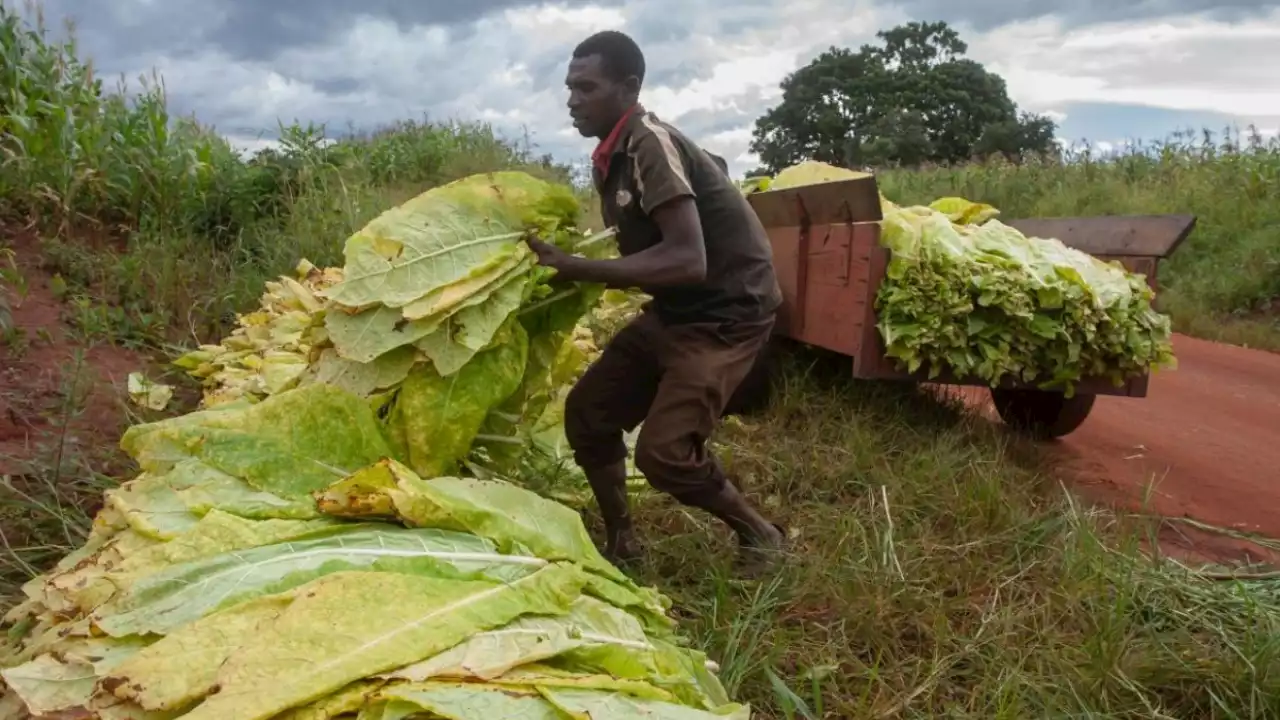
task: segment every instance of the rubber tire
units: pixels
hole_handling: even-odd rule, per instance
[[[1096,399],[1096,394],[1077,394],[1070,398],[1059,392],[1025,389],[992,388],[991,393],[994,405],[1002,420],[1012,428],[1037,440],[1048,440],[1063,437],[1078,429],[1088,416]]]

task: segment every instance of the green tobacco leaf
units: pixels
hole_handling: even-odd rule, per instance
[[[670,600],[651,588],[643,588],[624,576],[621,581],[614,576],[600,574],[591,576],[586,591],[616,607],[625,609],[636,615],[644,625],[647,631],[661,637],[669,637],[673,631],[674,623],[664,612],[670,607]]]
[[[499,629],[475,635],[463,643],[440,654],[383,676],[388,679],[420,682],[438,678],[491,680],[520,665],[551,657],[579,646],[584,642],[571,636],[573,626],[556,618],[531,617],[521,619]]]
[[[393,573],[340,573],[323,577],[298,590],[295,602],[249,644],[239,647],[218,673],[219,693],[210,696],[187,716],[187,720],[219,720],[232,717],[244,720],[265,720],[287,709],[319,699],[365,677],[392,670],[452,647],[475,633],[497,627],[525,614],[555,615],[565,613],[577,597],[585,577],[572,565],[554,564],[512,583],[451,581]]]
[[[522,618],[495,630],[475,635],[465,642],[431,658],[384,675],[388,679],[422,682],[439,678],[492,680],[519,666],[552,658],[582,647],[611,647],[624,652],[637,649],[650,651],[652,647],[638,623],[626,613],[590,597],[581,597],[575,602],[567,616],[554,618],[534,617]]]
[[[541,687],[540,692],[553,706],[570,717],[595,718],[615,718],[619,720],[726,720],[748,720],[750,713],[748,708],[741,706],[731,706],[712,712],[657,700],[637,698],[625,694],[594,690]]]
[[[346,475],[387,455],[389,450],[369,406],[359,398],[339,388],[318,384],[286,391],[254,405],[203,411],[151,424],[135,426],[127,430],[120,445],[148,472],[163,473],[184,460],[195,458],[220,471],[243,480],[256,489],[287,498],[305,498]]]
[[[497,340],[495,346],[478,354],[455,374],[444,378],[429,364],[416,365],[400,388],[387,420],[389,431],[397,439],[392,441],[408,456],[401,458],[418,474],[429,477],[452,474],[470,450],[474,440],[490,411],[515,391],[523,377],[526,361],[527,336],[519,325],[512,322]]]
[[[534,193],[505,192],[503,177],[494,175],[485,182],[454,183],[428,191],[380,215],[346,241],[344,280],[321,294],[347,307],[388,306],[401,308],[444,286],[458,282],[523,247],[521,239],[527,225],[523,217],[526,208],[542,199]],[[550,184],[526,184],[522,190],[538,187],[543,195],[551,190]]]
[[[533,688],[515,688],[469,683],[450,683],[436,682],[389,688],[378,695],[385,705],[370,713],[370,720],[405,720],[429,713],[428,717],[438,717],[452,720],[566,720],[566,716],[549,703]]]
[[[466,308],[451,317],[441,328],[419,341],[416,346],[430,357],[441,377],[448,377],[456,373],[478,353],[491,343],[499,331],[525,299],[528,287],[528,277],[517,277],[498,288],[483,302]]]
[[[80,663],[92,668],[97,675],[105,675],[152,644],[153,639],[139,638],[118,639],[107,637],[70,637],[53,647],[50,652],[64,662]]]
[[[167,540],[190,530],[199,519],[189,508],[163,475],[144,474],[105,494],[106,503],[124,516],[132,529],[145,536],[159,540]]]
[[[359,569],[394,569],[412,561],[416,573],[435,568],[436,573],[511,582],[545,565],[547,561],[532,557],[499,554],[492,543],[468,534],[435,529],[411,530],[389,526],[342,526],[324,530],[291,541],[229,552],[173,566],[132,583],[124,596],[100,613],[96,620],[100,630],[117,637],[140,634],[166,634],[223,606],[259,595],[286,591],[326,574]]]
[[[116,572],[142,577],[167,567],[221,554],[302,537],[334,525],[336,521],[329,518],[306,520],[276,519],[254,521],[213,508],[189,531],[165,543],[153,545],[124,557],[118,564]]]
[[[988,219],[994,210],[948,197],[939,206],[947,213],[923,207],[902,207],[886,204],[881,242],[892,251],[886,279],[877,293],[878,325],[890,357],[897,359],[908,372],[926,367],[931,377],[947,369],[963,377],[976,377],[994,386],[1007,378],[1054,387],[1071,394],[1075,382],[1091,375],[1122,378],[1164,366],[1172,354],[1168,323],[1150,312],[1151,291],[1135,275],[1050,239],[1029,238],[999,220]],[[963,219],[984,220],[981,225],[954,224],[948,214]],[[1155,343],[1135,340],[1139,336],[1158,338]]]
[[[416,360],[416,354],[412,347],[404,346],[379,355],[370,362],[359,362],[347,359],[339,355],[337,350],[330,348],[323,351],[313,371],[313,379],[307,380],[336,386],[361,397],[367,397],[380,390],[391,388],[403,382]]]
[[[406,321],[399,309],[385,306],[378,306],[353,314],[333,310],[326,313],[325,326],[336,351],[342,358],[358,363],[369,363],[394,350],[417,342],[439,328],[445,318],[437,316],[414,321]]]
[[[487,416],[481,428],[482,436],[474,444],[486,454],[486,468],[501,475],[513,477],[521,458],[529,452],[531,443],[529,421],[539,417],[553,400],[557,390],[577,371],[584,360],[570,340],[572,330],[589,308],[584,304],[587,293],[575,290],[529,312],[529,307],[520,312],[520,321],[529,336],[528,357],[524,374],[517,389]],[[503,438],[500,442],[492,438]]]
[[[197,459],[190,459],[178,463],[172,470],[161,477],[169,485],[192,513],[201,516],[216,511],[251,519],[267,520],[271,519],[302,520],[317,518],[319,514],[309,499],[285,497],[256,489],[237,477],[220,471]]]
[[[92,665],[77,662],[65,663],[47,655],[43,655],[20,666],[0,670],[0,675],[8,687],[20,697],[33,716],[49,715],[61,711],[66,711],[85,706],[92,695],[98,677]]]
[[[161,639],[120,664],[102,680],[102,687],[119,699],[135,703],[149,710],[179,710],[207,695],[217,685],[219,670],[238,649],[262,637],[280,618],[294,600],[290,593],[259,598],[202,618]]]
[[[673,623],[665,614],[671,602],[657,591],[636,584],[601,557],[582,524],[580,515],[570,508],[509,483],[491,480],[442,478],[424,481],[400,463],[385,461],[337,484],[319,497],[321,506],[335,515],[360,518],[397,518],[412,526],[447,528],[472,533],[493,540],[503,552],[528,553],[551,560],[570,560],[593,571],[587,580],[587,592],[616,606],[631,611],[643,622],[645,629],[661,637],[670,637]]]
[[[500,481],[444,477],[423,480],[402,464],[392,461],[381,464],[389,474],[384,486],[370,491],[389,497],[397,513],[406,523],[418,527],[434,527],[470,533],[493,541],[502,552],[529,554],[549,560],[574,562],[604,577],[620,583],[630,583],[629,579],[600,555],[585,528],[579,514],[567,507],[512,484]]]
[[[607,232],[582,247],[578,202],[571,189],[513,172],[468,177],[433,196],[428,220],[377,221],[349,241],[346,271],[300,264],[296,279],[269,283],[260,307],[239,317],[237,332],[217,346],[203,346],[179,362],[204,382],[204,410],[129,429],[120,445],[142,466],[138,478],[112,490],[84,545],[64,556],[53,570],[22,585],[25,601],[5,615],[11,627],[0,654],[7,681],[0,717],[26,717],[22,696],[55,717],[101,720],[339,720],[408,720],[421,717],[584,718],[547,700],[556,690],[631,698],[631,709],[659,714],[678,706],[728,717],[735,712],[701,654],[680,644],[663,595],[632,581],[599,556],[576,511],[511,482],[454,477],[464,472],[503,478],[482,446],[512,438],[514,476],[548,471],[566,459],[561,414],[564,390],[595,351],[588,332],[603,333],[625,313],[590,318],[591,331],[576,327],[598,300],[603,287],[557,281],[516,235],[532,233],[566,250],[604,256],[615,252]],[[342,300],[317,300],[323,286]],[[994,284],[987,288],[998,301],[1008,292]],[[494,240],[506,223],[514,236]]]
[[[108,573],[166,544],[128,528],[106,539],[99,549],[71,567],[35,579],[24,589],[29,596],[36,597],[47,610],[72,616],[91,610],[118,592],[118,586],[108,579]]]
[[[130,527],[139,533],[158,540],[170,540],[191,530],[200,517],[215,509],[249,518],[311,519],[319,516],[310,500],[284,498],[274,494],[257,490],[238,478],[223,472],[195,458],[188,458],[177,463],[167,472],[156,474],[146,473],[106,494],[107,504],[125,517]]]
[[[622,693],[637,699],[662,701],[668,703],[678,703],[677,699],[671,694],[644,681],[615,677],[605,674],[588,674],[565,671],[536,663],[514,669],[493,681],[491,684],[508,687],[533,687],[543,690],[555,688],[597,690],[612,693]]]
[[[91,705],[97,682],[103,676],[145,648],[150,642],[140,639],[121,641],[109,638],[93,638],[69,636],[44,645],[44,650],[32,660],[1,670],[0,675],[11,690],[22,698],[23,702],[33,715],[57,717],[60,712],[75,718]]]
[[[368,708],[374,701],[373,699],[384,685],[384,681],[359,681],[332,695],[305,706],[289,710],[277,716],[274,720],[329,720],[340,717],[350,717]]]
[[[546,664],[571,672],[603,675],[646,682],[667,691],[683,705],[716,711],[729,703],[728,695],[717,677],[708,669],[706,657],[701,653],[659,639],[648,639],[647,648],[633,647],[621,647],[615,644],[587,644],[547,660]]]
[[[523,243],[512,252],[482,267],[476,268],[464,279],[432,291],[422,298],[399,309],[405,320],[414,321],[451,317],[457,313],[484,302],[499,288],[519,277],[528,275],[535,263],[533,252]]]

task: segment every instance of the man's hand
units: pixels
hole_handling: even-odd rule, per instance
[[[659,243],[635,254],[616,259],[594,260],[576,256],[534,238],[525,238],[538,257],[540,264],[557,270],[557,278],[568,281],[599,283],[617,289],[638,288],[648,292],[658,288],[700,283],[705,279],[707,268],[704,243],[698,212],[692,196],[683,196],[669,201],[654,209],[652,216],[659,227],[662,239]]]
[[[573,280],[568,275],[577,258],[555,246],[531,236],[526,236],[525,241],[537,257],[539,264],[557,270],[557,279],[566,280]]]

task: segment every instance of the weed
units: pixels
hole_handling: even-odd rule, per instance
[[[92,376],[83,352],[78,352],[64,370],[58,393],[58,406],[52,427],[34,438],[32,450],[20,458],[2,457],[3,465],[16,467],[17,471],[0,477],[0,544],[4,545],[0,558],[0,597],[10,604],[18,599],[20,585],[84,543],[105,490],[114,485],[114,480],[94,468],[91,460],[72,438],[72,424],[84,407]]]

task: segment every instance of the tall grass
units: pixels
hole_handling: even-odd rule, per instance
[[[958,408],[916,392],[862,387],[799,361],[786,371],[776,405],[763,416],[729,428],[722,441],[730,469],[773,515],[795,530],[796,556],[773,582],[745,585],[727,579],[728,543],[721,527],[665,500],[646,496],[637,511],[653,552],[640,572],[675,598],[686,627],[720,660],[729,688],[771,718],[1235,718],[1280,716],[1280,604],[1273,579],[1220,580],[1138,554],[1154,527],[1073,505],[1035,451]],[[55,45],[0,3],[0,221],[8,229],[35,223],[45,261],[68,282],[68,305],[107,340],[154,348],[167,340],[218,337],[232,313],[250,308],[267,278],[289,270],[302,256],[318,263],[339,263],[342,240],[374,215],[434,184],[477,171],[516,167],[563,179],[569,170],[474,123],[407,122],[335,142],[317,127],[282,127],[280,147],[245,161],[212,129],[168,114],[161,83],[152,81],[133,94],[107,91],[71,44]],[[1184,139],[1147,153],[1133,150],[1111,158],[1079,157],[1066,164],[989,165],[882,174],[885,193],[907,203],[953,193],[994,203],[1010,216],[1194,212],[1201,226],[1162,272],[1168,307],[1183,330],[1221,336],[1224,316],[1254,323],[1250,343],[1271,336],[1270,304],[1280,290],[1276,145],[1248,140],[1230,145]],[[48,455],[28,458],[29,472],[0,484],[0,590],[12,599],[22,579],[79,545],[107,479],[59,452],[54,437]]]
[[[899,202],[926,202],[943,195],[958,195],[995,205],[1011,218],[1145,214],[1195,214],[1199,223],[1189,239],[1160,268],[1161,308],[1173,316],[1176,329],[1198,336],[1280,350],[1280,179],[1280,138],[1265,139],[1252,129],[1244,133],[1228,129],[1221,133],[1184,131],[1159,144],[1136,144],[1101,156],[1088,152],[1070,153],[1064,162],[990,163],[912,172],[894,171],[880,175],[884,193]]]

